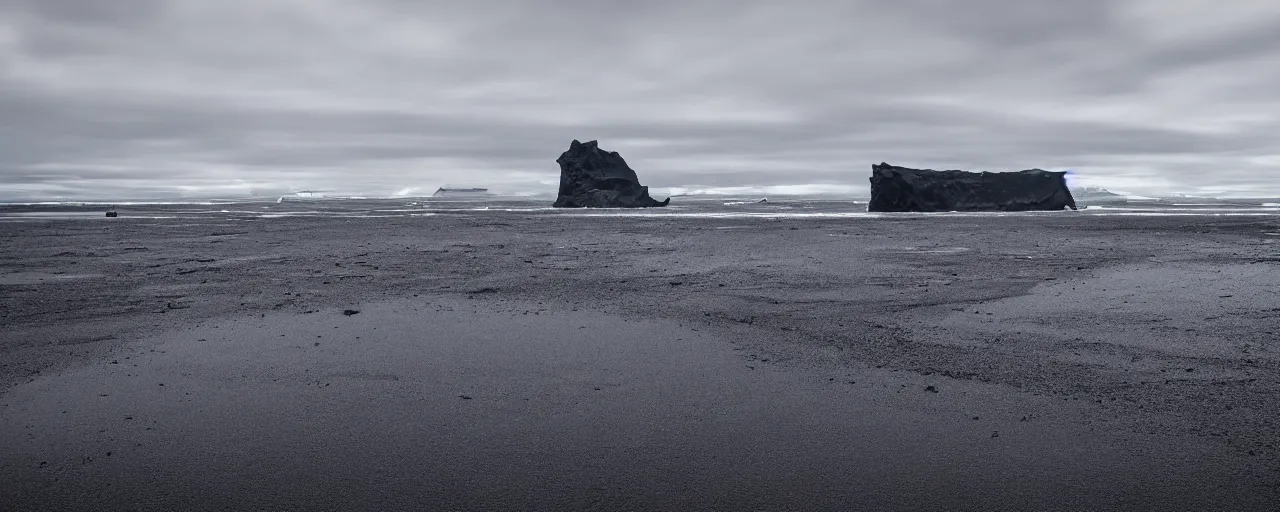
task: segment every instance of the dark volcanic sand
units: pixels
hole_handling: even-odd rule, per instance
[[[798,220],[552,216],[497,213],[413,218],[128,219],[0,223],[0,383],[0,500],[8,509],[602,509],[1152,509],[1266,510],[1280,501],[1280,346],[1280,222],[1274,217],[1185,217],[981,216]]]

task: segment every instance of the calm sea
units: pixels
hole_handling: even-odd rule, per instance
[[[704,217],[713,218],[790,218],[938,216],[1280,216],[1280,199],[1218,200],[1163,200],[1080,202],[1082,209],[1077,211],[1006,213],[1002,212],[905,214],[869,213],[865,200],[795,198],[771,198],[763,204],[757,198],[695,197],[676,197],[668,207],[647,209],[556,209],[545,199],[489,199],[445,200],[426,198],[367,199],[349,198],[340,199],[228,200],[186,202],[0,203],[0,222],[35,222],[62,219],[106,219],[105,212],[114,209],[119,219],[142,218],[206,219],[211,218],[368,217],[402,217],[444,215],[463,215],[476,216],[510,214],[558,216]]]

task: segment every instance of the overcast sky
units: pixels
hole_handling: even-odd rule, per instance
[[[714,188],[767,192],[820,190],[865,195],[872,163],[966,170],[1072,169],[1076,185],[1097,185],[1133,193],[1280,194],[1280,2],[1265,0],[848,0],[813,1],[581,0],[0,0],[0,199],[233,196],[305,189],[384,195],[429,194],[443,184],[555,190],[559,170],[554,161],[575,137],[623,154],[645,184],[678,192]]]

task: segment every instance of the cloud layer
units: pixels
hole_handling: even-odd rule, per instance
[[[0,0],[0,200],[127,197],[228,196],[310,189],[369,195],[427,194],[445,183],[555,192],[556,158],[575,137],[621,152],[651,187],[684,189],[865,190],[871,163],[980,170],[1072,169],[1080,183],[1139,193],[1280,194],[1280,3],[1249,0],[983,0],[813,1],[790,5],[764,1],[392,0]]]

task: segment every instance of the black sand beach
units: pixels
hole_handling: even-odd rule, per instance
[[[0,316],[0,503],[13,510],[665,509],[772,510],[1270,510],[1280,499],[1280,219],[1274,216],[903,215],[878,218],[745,218],[592,216],[493,212],[415,217],[135,218],[1,222]]]

